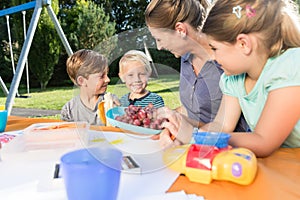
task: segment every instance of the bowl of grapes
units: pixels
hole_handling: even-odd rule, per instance
[[[132,132],[140,134],[144,134],[153,135],[158,134],[160,133],[162,129],[161,124],[167,119],[158,119],[156,116],[156,108],[151,104],[147,105],[149,106],[144,107],[144,108],[140,106],[130,105],[127,107],[114,107],[110,109],[106,112],[106,117],[110,125]]]

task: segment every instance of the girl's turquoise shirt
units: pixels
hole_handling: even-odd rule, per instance
[[[244,86],[245,76],[246,74],[235,75],[231,76],[226,76],[224,73],[221,77],[220,84],[221,89],[224,94],[237,97],[239,101],[242,111],[247,122],[251,129],[254,130],[261,114],[267,99],[269,92],[280,88],[296,86],[300,86],[300,48],[293,48],[289,49],[279,56],[268,59],[259,78],[251,92],[247,94]],[[288,137],[283,144],[284,147],[300,147],[300,119]],[[288,113],[282,113],[283,116],[288,115]],[[300,107],[300,101],[299,104]]]

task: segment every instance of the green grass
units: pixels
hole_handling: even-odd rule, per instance
[[[37,89],[31,88],[29,93],[30,98],[15,98],[14,101],[13,107],[26,108],[32,108],[54,110],[60,110],[65,103],[78,93],[78,89],[71,87],[58,87],[56,88],[49,88],[45,91],[40,91]],[[147,89],[158,94],[162,96],[164,100],[166,105],[171,108],[175,108],[179,106],[180,102],[178,90],[179,82],[179,75],[178,74],[174,75],[162,75],[155,79],[150,79]],[[112,78],[111,82],[116,84],[110,84],[107,91],[115,94],[119,97],[128,92],[128,91],[124,84],[118,82],[118,78]],[[0,104],[5,104],[6,98],[3,94],[1,89],[0,92]],[[27,97],[26,90],[20,88],[19,93]],[[59,116],[49,116],[48,118],[59,118]]]

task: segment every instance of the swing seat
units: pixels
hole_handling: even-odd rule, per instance
[[[23,95],[19,95],[15,97],[19,98],[31,98],[31,96]]]

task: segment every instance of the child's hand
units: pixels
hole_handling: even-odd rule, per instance
[[[150,137],[152,138],[150,139],[155,140],[159,140],[160,138],[160,134],[156,134]]]
[[[172,141],[173,143],[180,144],[185,144],[190,142],[192,136],[193,130],[193,126],[187,121],[183,115],[177,112],[166,107],[164,107],[158,109],[157,116],[159,118],[166,118],[167,120],[162,125],[163,129],[164,128],[168,130],[163,130],[161,134],[160,135],[160,139],[162,146],[166,146],[167,145]]]
[[[117,106],[121,106],[120,100],[117,98],[119,97],[113,96],[113,103],[114,107]]]
[[[121,106],[120,100],[119,99],[115,94],[111,94],[111,99],[113,102],[113,107],[117,106]]]
[[[161,133],[156,135],[154,135],[150,138],[154,140],[159,140],[160,142],[161,147],[164,148],[175,147],[173,146],[183,145],[183,143],[176,138],[170,133],[168,129],[163,129]]]
[[[160,144],[162,148],[168,148],[174,146],[179,145],[177,142],[177,145],[174,141],[175,137],[170,133],[168,129],[164,129],[161,133],[159,139]]]

